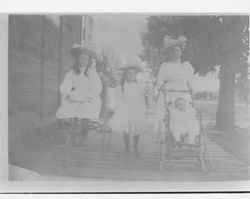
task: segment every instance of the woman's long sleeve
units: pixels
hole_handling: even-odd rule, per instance
[[[157,81],[157,87],[159,88],[167,81],[172,81],[176,78],[173,74],[172,70],[175,69],[170,65],[172,64],[167,63],[163,63],[160,68],[158,72]]]
[[[165,77],[164,76],[162,73],[163,73],[163,67],[165,66],[161,65],[160,69],[159,69],[157,77],[157,81],[156,86],[158,90],[162,85],[163,85]]]
[[[193,80],[194,76],[194,69],[192,65],[188,62],[184,62],[184,66],[185,66],[187,72],[186,77],[188,81],[189,81]]]
[[[99,76],[96,72],[92,72],[89,77],[90,79],[90,95],[93,97],[97,97],[101,94],[102,88],[102,84],[101,80]]]
[[[69,95],[72,89],[73,84],[72,83],[72,76],[71,72],[68,72],[65,76],[60,86],[59,87],[60,93],[64,96]]]
[[[186,76],[185,80],[186,80],[191,88],[193,88],[194,73],[194,69],[192,65],[188,62],[184,62],[184,66],[185,66],[187,72],[185,73],[187,73]]]

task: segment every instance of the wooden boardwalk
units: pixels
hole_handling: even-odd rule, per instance
[[[99,180],[135,180],[158,181],[209,181],[242,180],[249,180],[249,165],[239,160],[224,150],[215,143],[208,139],[207,142],[208,150],[210,158],[210,171],[208,174],[204,174],[198,161],[193,158],[186,158],[179,161],[172,161],[167,164],[164,173],[159,173],[159,145],[156,141],[156,135],[147,133],[142,135],[140,138],[140,157],[125,157],[122,135],[113,133],[109,152],[104,155],[102,147],[102,139],[101,135],[91,131],[88,141],[88,145],[84,147],[75,148],[71,154],[68,161],[67,168],[63,171],[62,164],[62,154],[65,135],[59,136],[55,146],[35,158],[28,166],[28,168],[45,175],[53,175],[79,178],[79,180],[84,180],[84,178],[91,178]]]

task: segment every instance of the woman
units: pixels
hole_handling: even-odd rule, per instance
[[[89,121],[91,119],[98,119],[99,117],[101,105],[101,100],[99,96],[102,90],[102,85],[99,77],[96,71],[96,61],[97,55],[92,45],[90,44],[85,44],[81,45],[75,45],[69,50],[74,60],[73,68],[65,75],[64,79],[59,88],[60,92],[62,96],[61,101],[61,105],[56,114],[57,119],[80,118],[82,123],[82,135],[83,141],[86,141],[87,137]]]
[[[184,99],[190,104],[192,100],[189,92],[186,92],[190,90],[190,82],[194,76],[194,70],[192,66],[191,66],[189,62],[182,62],[181,58],[182,52],[185,46],[187,40],[184,36],[180,36],[176,38],[171,38],[173,37],[167,35],[164,40],[164,46],[161,50],[163,57],[164,63],[162,63],[158,72],[157,81],[155,89],[157,94],[157,115],[155,123],[155,130],[161,131],[165,130],[164,129],[163,119],[165,118],[165,98],[169,102],[173,103],[178,97],[182,97]],[[162,90],[168,90],[165,97],[162,91]]]

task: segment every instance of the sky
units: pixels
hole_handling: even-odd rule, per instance
[[[132,15],[134,16],[126,15],[97,15],[93,17],[94,21],[93,28],[93,40],[96,44],[99,49],[103,47],[111,49],[117,54],[121,57],[123,63],[125,64],[128,62],[139,62],[137,54],[141,52],[142,48],[141,40],[140,36],[141,32],[145,30],[146,24],[146,20],[145,16],[139,15]]]

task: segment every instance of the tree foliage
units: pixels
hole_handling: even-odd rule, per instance
[[[166,34],[175,37],[179,35],[184,35],[188,40],[183,55],[183,61],[188,60],[193,66],[196,72],[202,75],[204,75],[209,72],[215,70],[215,66],[221,66],[219,77],[220,81],[219,102],[217,112],[217,124],[222,130],[234,129],[234,93],[237,85],[246,97],[249,95],[249,31],[249,16],[151,16],[147,18],[147,27],[145,32],[141,34],[142,43],[144,48],[140,56],[140,58],[148,63],[149,67],[153,68],[154,76],[162,62],[161,56],[159,52],[164,44],[164,38]]]
[[[214,67],[218,65],[227,65],[229,57],[233,59],[234,65],[233,63],[234,69],[238,72],[245,72],[248,67],[247,61],[249,53],[248,39],[249,37],[249,21],[248,16],[151,16],[147,18],[147,28],[146,32],[142,33],[142,43],[144,47],[142,54],[140,56],[142,60],[147,62],[152,68],[157,67],[161,64],[162,60],[159,59],[159,50],[163,47],[164,43],[163,41],[166,34],[173,36],[184,35],[188,40],[183,56],[184,60],[189,60],[194,67],[196,72],[203,74],[215,69]]]
[[[107,87],[111,86],[114,87],[118,84],[117,83],[113,75],[116,68],[118,68],[121,64],[121,60],[119,56],[120,55],[115,54],[113,50],[106,48],[103,47],[101,51],[101,60],[99,61],[99,65],[98,69],[99,75],[100,75],[104,86]]]

